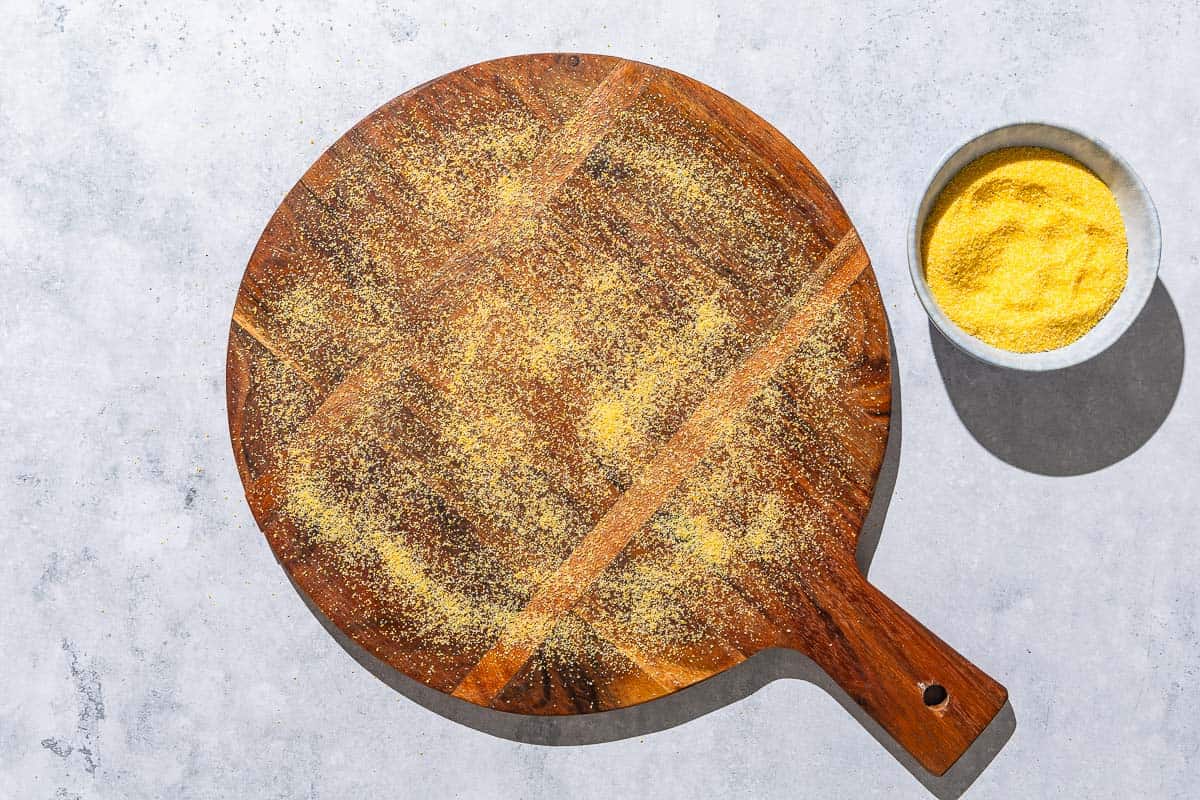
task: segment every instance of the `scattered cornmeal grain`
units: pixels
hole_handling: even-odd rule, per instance
[[[532,204],[523,171],[553,129],[520,111],[487,109],[472,95],[453,99],[473,106],[472,124],[444,133],[399,124],[382,114],[343,139],[320,161],[272,224],[283,246],[235,317],[256,357],[249,390],[260,417],[242,435],[259,438],[268,458],[258,482],[279,488],[278,518],[289,524],[330,583],[348,587],[346,602],[385,633],[414,672],[430,674],[446,663],[473,664],[504,632],[532,643],[554,622],[536,657],[557,669],[588,664],[614,675],[640,669],[658,680],[678,680],[684,666],[721,657],[703,647],[709,630],[736,638],[759,612],[733,585],[748,570],[780,586],[800,571],[821,569],[819,544],[841,511],[795,497],[797,475],[809,475],[817,490],[857,485],[855,457],[841,445],[841,416],[828,413],[859,356],[851,331],[862,326],[839,305],[828,311],[766,387],[758,393],[573,611],[556,621],[525,617],[520,612],[721,378],[749,353],[798,294],[828,246],[810,228],[785,222],[779,209],[795,202],[764,177],[743,174],[723,143],[648,97],[622,114],[574,173],[545,201]],[[480,222],[511,206],[525,215],[500,233]],[[449,263],[459,270],[450,286],[436,269]],[[672,654],[669,676],[650,654]]]
[[[966,332],[998,348],[1018,352],[1036,352],[1060,348],[1082,337],[1108,312],[1123,290],[1128,272],[1126,232],[1116,200],[1105,184],[1082,164],[1054,150],[1023,147],[1002,149],[984,155],[964,168],[940,194],[923,230],[922,247],[925,273],[933,296],[946,315]]]

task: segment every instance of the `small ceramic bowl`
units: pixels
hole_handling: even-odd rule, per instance
[[[984,362],[1014,369],[1042,371],[1064,368],[1091,359],[1119,339],[1143,309],[1156,280],[1160,256],[1160,227],[1155,207],[1143,183],[1124,160],[1103,143],[1074,130],[1049,124],[1032,122],[1007,125],[983,133],[948,153],[938,164],[912,216],[908,244],[910,272],[917,293],[931,321],[947,339],[963,351]],[[1099,323],[1081,338],[1059,349],[1034,353],[1018,353],[995,348],[961,329],[945,315],[934,299],[925,278],[921,242],[925,220],[943,188],[968,164],[990,151],[1017,146],[1042,147],[1066,154],[1092,170],[1114,194],[1124,221],[1128,243],[1128,279],[1121,296]]]

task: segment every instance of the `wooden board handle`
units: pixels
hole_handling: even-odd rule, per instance
[[[951,648],[868,582],[855,567],[833,573],[819,598],[825,623],[822,631],[808,631],[804,650],[875,720],[931,773],[942,776],[985,729],[1007,701],[1006,689]]]

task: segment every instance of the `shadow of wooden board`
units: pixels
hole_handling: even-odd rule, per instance
[[[252,255],[237,298],[229,344],[227,383],[231,437],[248,501],[282,566],[322,613],[373,656],[424,685],[485,708],[530,715],[570,715],[632,707],[699,683],[773,647],[805,654],[930,772],[944,774],[1005,705],[1006,691],[866,582],[854,558],[886,449],[892,408],[887,320],[865,249],[832,189],[803,154],[767,123],[723,94],[668,70],[606,56],[554,54],[509,58],[468,67],[418,87],[371,114],[335,143],[287,194]]]

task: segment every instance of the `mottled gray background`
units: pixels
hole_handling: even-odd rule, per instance
[[[1200,206],[1197,196],[1200,16],[1194,3],[1100,9],[1093,4],[828,8],[783,4],[611,2],[570,10],[564,2],[453,3],[175,5],[5,2],[0,17],[0,797],[419,797],[953,797],[968,787],[969,797],[1195,797],[1200,738],[1197,494]],[[377,678],[329,635],[284,578],[246,508],[227,440],[223,381],[226,335],[235,291],[257,235],[286,190],[328,144],[369,111],[409,87],[476,60],[546,49],[592,51],[646,60],[693,75],[756,109],[802,148],[837,189],[870,250],[895,332],[903,411],[903,449],[871,579],[1010,689],[1012,708],[967,769],[924,785],[823,687],[802,679],[805,665],[772,655],[719,685],[588,728],[545,728],[480,718]],[[946,149],[985,127],[1029,117],[1067,123],[1104,138],[1138,169],[1159,206],[1163,231],[1162,283],[1133,333],[1095,362],[1055,376],[1016,376],[977,367],[933,337],[907,279],[904,226],[929,169]],[[559,747],[545,742],[612,740]]]

